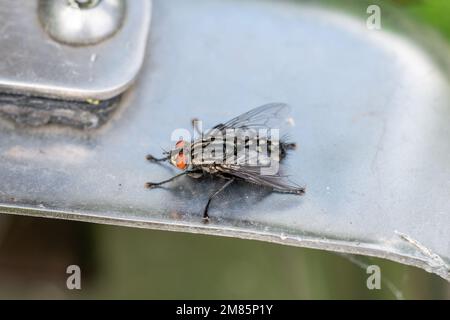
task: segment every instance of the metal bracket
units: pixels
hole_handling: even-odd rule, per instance
[[[0,6],[0,83],[0,92],[47,97],[66,100],[105,100],[118,96],[128,88],[136,77],[142,66],[150,26],[152,2],[148,0],[139,0],[127,1],[123,19],[115,26],[119,29],[113,33],[104,20],[100,25],[106,32],[92,35],[85,31],[90,29],[79,29],[88,38],[83,45],[73,45],[73,40],[61,41],[55,34],[55,30],[49,29],[58,21],[60,34],[64,21],[71,26],[78,22],[91,27],[94,22],[102,22],[97,13],[101,9],[116,15],[114,19],[121,19],[118,14],[107,10],[111,8],[111,4],[120,3],[120,1],[100,1],[110,5],[105,9],[99,5],[92,9],[80,7],[78,15],[68,15],[68,19],[57,19],[56,15],[62,11],[53,11],[48,8],[70,6],[70,1],[60,0],[47,0],[43,1],[3,1]],[[74,8],[69,8],[69,13],[75,10]],[[59,35],[69,37],[69,33]],[[47,18],[49,23],[45,23]]]

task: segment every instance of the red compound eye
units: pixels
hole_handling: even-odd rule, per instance
[[[183,153],[179,152],[181,153],[176,157],[176,165],[179,169],[183,170],[186,169],[187,165],[186,161],[186,157]]]

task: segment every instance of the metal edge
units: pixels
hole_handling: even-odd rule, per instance
[[[111,218],[87,212],[68,212],[56,210],[40,209],[23,206],[16,206],[0,205],[0,213],[23,216],[65,220],[100,224],[145,229],[207,235],[260,241],[276,244],[313,249],[323,250],[338,253],[361,255],[385,259],[422,269],[426,271],[437,275],[450,282],[450,270],[445,270],[438,268],[428,259],[393,251],[388,251],[377,244],[360,242],[356,246],[349,241],[336,239],[332,240],[323,238],[315,238],[311,236],[300,236],[287,233],[284,233],[283,237],[273,232],[255,232],[237,227],[229,227],[206,225],[202,226],[177,223],[169,223],[147,220],[143,220],[120,218]]]

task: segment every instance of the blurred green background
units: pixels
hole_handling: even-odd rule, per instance
[[[0,298],[52,299],[57,298],[84,299],[286,299],[448,299],[450,295],[450,284],[439,277],[419,269],[384,260],[364,257],[343,257],[337,254],[302,248],[288,247],[260,242],[208,236],[157,231],[23,217],[0,216],[0,224],[4,226],[0,246]],[[366,286],[367,275],[365,269],[358,267],[359,263],[380,265],[383,281],[381,290],[368,290]],[[82,271],[82,290],[69,291],[66,287],[66,268],[72,264],[79,265]],[[350,259],[357,259],[356,264]]]
[[[79,223],[0,215],[0,298],[78,298],[195,299],[354,299],[450,299],[450,284],[439,277],[419,269],[383,260],[364,257],[345,257],[331,253],[259,242],[207,236],[145,230]],[[416,19],[417,23],[433,27],[450,41],[450,0],[393,0],[389,1],[371,1],[376,4],[393,6]],[[384,281],[381,290],[368,290],[366,286],[367,273],[359,264],[375,264],[380,266]],[[82,291],[69,291],[66,287],[66,267],[75,264],[82,268]],[[355,6],[355,1],[334,1],[329,4],[342,7]]]

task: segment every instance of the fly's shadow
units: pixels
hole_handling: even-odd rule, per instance
[[[250,208],[263,200],[272,193],[271,189],[255,185],[249,184],[244,181],[238,180],[233,181],[227,188],[215,195],[229,180],[218,178],[211,175],[205,175],[198,178],[194,178],[187,176],[183,177],[164,186],[160,187],[171,194],[178,199],[177,203],[180,203],[175,210],[175,216],[181,216],[184,214],[197,215],[204,210],[213,195],[214,199],[210,204],[209,211],[214,213],[214,217],[220,219],[234,219],[242,216],[242,212]]]

